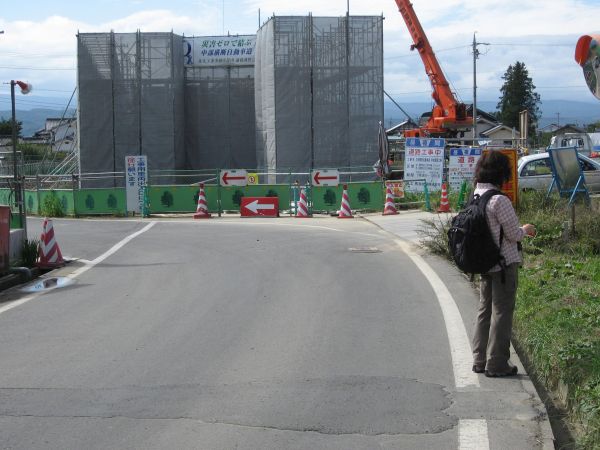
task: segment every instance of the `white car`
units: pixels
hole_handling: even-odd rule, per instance
[[[522,157],[517,162],[518,184],[520,190],[547,190],[552,182],[553,178],[548,152],[540,153]],[[582,167],[586,186],[590,192],[596,193],[600,192],[600,162],[578,153],[580,163]]]

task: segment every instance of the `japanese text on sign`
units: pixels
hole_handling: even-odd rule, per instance
[[[245,35],[241,36],[198,37],[188,37],[184,39],[184,65],[189,66],[239,65],[253,65],[256,39],[256,35]]]
[[[440,190],[442,182],[445,151],[445,139],[407,138],[405,148],[404,175],[404,180],[412,182],[407,183],[406,190],[412,192],[419,192],[423,190],[423,186],[426,181],[429,190]]]
[[[127,207],[127,211],[131,211],[139,213],[143,212],[144,198],[144,189],[147,184],[147,158],[145,154],[141,156],[126,156],[125,160],[126,170],[126,185]]]
[[[449,169],[448,174],[448,179],[451,189],[458,190],[464,181],[472,182],[474,175],[475,167],[481,155],[482,151],[480,148],[466,147],[461,148],[454,148],[450,149]]]

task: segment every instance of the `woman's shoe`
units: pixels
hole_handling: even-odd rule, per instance
[[[495,377],[504,377],[517,375],[519,369],[515,366],[510,366],[508,371],[502,372],[497,372],[485,370],[485,376],[494,378]]]
[[[475,365],[472,366],[472,371],[476,373],[484,373],[485,371],[485,366],[479,366],[475,364]]]

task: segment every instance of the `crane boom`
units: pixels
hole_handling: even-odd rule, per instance
[[[466,105],[457,101],[442,70],[425,33],[409,0],[395,0],[401,14],[412,37],[413,43],[410,48],[418,51],[433,89],[432,96],[435,103],[428,122],[422,127],[418,129],[405,131],[405,136],[409,137],[428,136],[443,136],[454,137],[460,129],[465,129],[472,126],[472,118],[466,116]]]

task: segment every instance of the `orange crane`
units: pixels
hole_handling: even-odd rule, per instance
[[[404,131],[404,137],[456,137],[460,132],[473,127],[473,118],[466,115],[466,104],[457,101],[442,70],[425,33],[409,0],[395,0],[413,40],[413,44],[410,48],[418,51],[433,89],[432,95],[435,105],[426,124],[419,128]]]

